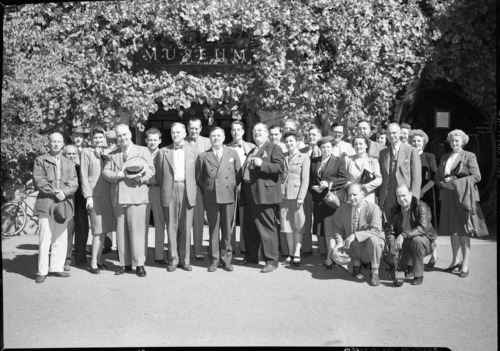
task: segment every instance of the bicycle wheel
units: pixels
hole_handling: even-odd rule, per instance
[[[26,213],[24,209],[21,204],[11,203],[7,203],[1,207],[1,225],[2,235],[11,236],[19,234],[24,228],[26,224],[27,218]]]

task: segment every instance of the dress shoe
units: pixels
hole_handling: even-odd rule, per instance
[[[145,277],[147,274],[145,270],[144,266],[138,266],[136,269],[136,275],[139,277]]]
[[[299,267],[301,263],[301,261],[300,256],[293,256],[292,266],[293,265],[295,267]]]
[[[155,264],[162,265],[167,265],[167,264],[164,260],[160,259],[155,259]]]
[[[459,277],[464,278],[468,277],[468,276],[470,269],[470,267],[467,272],[462,271],[460,272]]]
[[[104,264],[97,264],[97,267],[101,270],[107,270],[107,266]]]
[[[168,265],[167,268],[167,272],[174,272],[177,268],[177,266],[173,265]]]
[[[43,283],[45,280],[46,279],[46,275],[37,275],[35,281],[37,283]]]
[[[70,271],[71,269],[69,264],[67,262],[64,266],[64,271]]]
[[[214,263],[213,263],[208,267],[207,271],[210,272],[215,272],[217,270],[218,266],[218,264]]]
[[[95,274],[100,274],[101,272],[99,268],[94,268],[90,266],[87,269],[90,273]]]
[[[292,256],[286,256],[286,258],[282,263],[282,265],[290,265],[292,260]]]
[[[405,273],[405,278],[410,279],[416,278],[415,277],[414,270],[413,266],[408,265],[407,270]]]
[[[443,270],[446,272],[451,273],[462,268],[462,263],[458,263],[458,264],[451,266]]]
[[[313,255],[313,253],[311,252],[303,252],[300,254],[304,257],[308,257]]]
[[[224,265],[223,268],[225,271],[232,272],[234,269],[232,265],[230,264],[226,264],[228,265]]]
[[[195,259],[199,261],[204,260],[204,259],[203,255],[195,255]]]
[[[49,272],[50,277],[51,276],[60,277],[70,277],[70,273],[66,272]]]
[[[421,285],[423,282],[423,276],[421,277],[416,277],[412,280],[411,285]]]
[[[376,286],[380,285],[380,279],[378,273],[374,273],[376,274],[372,274],[370,281],[370,285],[372,286]]]
[[[262,273],[266,273],[273,272],[277,267],[273,265],[267,264],[261,269],[261,270]]]
[[[177,267],[183,270],[188,271],[192,271],[192,266],[190,265],[177,264],[179,265]]]
[[[125,273],[126,272],[130,272],[132,271],[132,267],[130,266],[120,266],[120,268],[119,269],[115,271],[115,275],[121,275]]]
[[[242,265],[257,264],[256,262],[252,262],[245,259],[244,260],[236,262],[237,265]]]
[[[360,280],[364,279],[363,275],[361,273],[361,266],[353,266],[353,272],[351,273],[354,278],[358,280]]]

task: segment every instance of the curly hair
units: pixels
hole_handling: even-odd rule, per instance
[[[447,140],[450,144],[452,136],[459,136],[462,138],[463,144],[464,145],[466,145],[467,144],[469,140],[469,136],[466,133],[459,129],[456,129],[448,133]]]
[[[423,146],[425,147],[429,140],[428,136],[423,130],[419,129],[416,129],[412,131],[412,140],[415,136],[419,136],[423,138],[424,144]]]
[[[357,134],[352,138],[351,143],[354,148],[354,141],[357,139],[363,139],[365,142],[367,146],[366,151],[366,153],[369,153],[370,147],[370,140],[366,135],[362,134]]]

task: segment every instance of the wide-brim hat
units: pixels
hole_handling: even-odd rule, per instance
[[[317,146],[319,147],[324,144],[328,142],[332,143],[334,139],[332,136],[328,135],[328,136],[323,137],[317,141]]]
[[[149,165],[147,161],[143,158],[138,156],[134,157],[131,157],[127,159],[123,165],[123,171],[126,177],[129,178],[134,178],[138,175],[145,172],[146,168],[150,166]]]
[[[347,254],[342,248],[338,250],[332,250],[330,258],[337,264],[340,265],[344,265],[349,263],[350,261],[351,263],[351,258],[349,254]]]
[[[75,128],[73,128],[72,133],[75,133],[86,134],[84,135],[88,134],[88,131],[83,128],[84,127],[79,126]]]
[[[70,201],[64,200],[65,201],[57,202],[53,202],[50,207],[49,210],[49,215],[51,215],[57,223],[62,224],[66,222],[68,220],[73,217],[73,208]]]

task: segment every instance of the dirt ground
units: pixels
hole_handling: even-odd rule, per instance
[[[220,270],[214,273],[207,273],[208,259],[193,262],[193,272],[178,270],[172,273],[159,266],[146,266],[147,277],[141,279],[134,274],[114,276],[113,272],[118,266],[115,251],[104,256],[110,271],[104,271],[99,275],[92,275],[82,267],[72,267],[70,278],[48,277],[44,284],[34,283],[37,264],[38,236],[24,235],[2,239],[4,348],[106,347],[189,346],[394,346],[447,347],[453,350],[497,350],[498,337],[497,290],[497,235],[481,239],[472,239],[470,276],[464,279],[443,271],[451,262],[450,237],[438,237],[439,259],[434,269],[426,269],[423,286],[411,286],[408,281],[401,287],[394,287],[383,268],[381,273],[382,285],[371,287],[367,281],[359,283],[352,280],[348,272],[338,267],[332,271],[325,270],[315,248],[314,256],[302,259],[301,268],[280,267],[271,274],[259,273],[260,265],[245,267],[236,266],[233,273]],[[154,229],[150,227],[148,261],[153,262]],[[209,235],[205,227],[205,241]]]

